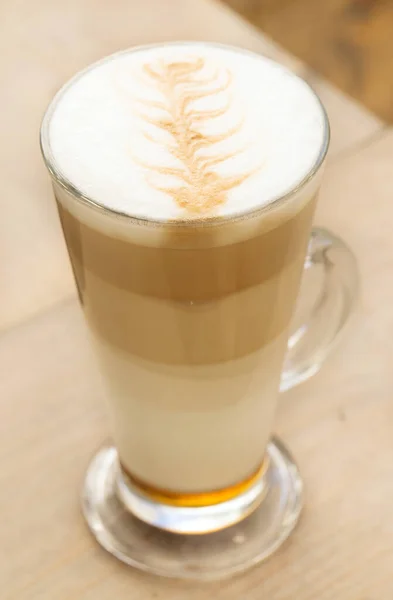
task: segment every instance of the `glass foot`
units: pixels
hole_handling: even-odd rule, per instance
[[[125,506],[123,493],[119,491],[119,467],[116,449],[112,446],[105,446],[95,455],[88,468],[83,491],[82,504],[84,515],[93,534],[99,543],[109,552],[125,563],[151,573],[163,576],[199,580],[212,580],[224,578],[243,571],[269,557],[288,537],[298,521],[302,507],[303,485],[297,466],[288,451],[278,439],[272,439],[267,448],[267,468],[262,477],[263,481],[258,489],[261,496],[259,502],[253,501],[252,512],[231,526],[200,535],[171,532],[148,524],[135,517]],[[209,507],[202,507],[207,513],[208,527],[211,527],[212,511],[219,511],[220,504]],[[155,519],[153,514],[166,506],[152,502],[150,519]],[[169,507],[174,511],[195,510],[187,508]],[[148,506],[144,505],[142,510],[149,510]],[[140,495],[139,500],[147,501]],[[126,505],[130,506],[129,498]]]

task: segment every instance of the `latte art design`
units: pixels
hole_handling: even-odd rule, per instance
[[[173,62],[157,61],[143,65],[143,76],[147,86],[152,86],[160,93],[160,100],[137,98],[138,102],[145,107],[143,112],[138,110],[138,114],[145,122],[168,135],[159,137],[146,131],[142,134],[151,142],[158,145],[165,145],[166,150],[177,160],[177,166],[166,166],[143,162],[133,155],[134,159],[147,171],[146,180],[156,189],[170,195],[180,208],[185,209],[191,213],[205,213],[226,202],[228,191],[238,186],[254,172],[222,176],[213,168],[242,152],[242,147],[229,152],[215,150],[214,146],[229,139],[241,130],[244,121],[240,120],[220,133],[204,133],[203,126],[212,120],[224,116],[230,108],[231,100],[230,90],[232,77],[228,69],[215,68],[212,74],[204,75],[206,60],[200,57],[184,61]],[[152,173],[175,178],[180,182],[176,185],[167,185],[156,182],[156,178],[151,177]],[[214,108],[200,107],[200,100],[216,97],[220,105]],[[153,110],[146,113],[146,108]]]
[[[264,208],[297,187],[317,161],[324,134],[323,114],[318,101],[304,82],[264,57],[223,47],[190,42],[133,49],[108,58],[91,67],[63,89],[54,101],[48,131],[50,150],[57,171],[86,197],[106,209],[138,219],[151,220],[156,223],[225,219],[246,214]]]

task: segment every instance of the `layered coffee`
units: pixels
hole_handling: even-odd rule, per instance
[[[324,115],[316,97],[303,82],[269,60],[223,47],[191,43],[142,48],[113,56],[78,76],[57,96],[44,124],[44,153],[56,176],[55,195],[80,297],[107,386],[114,438],[123,468],[133,481],[163,498],[178,498],[236,488],[259,472],[272,424],[289,325],[299,286],[315,202],[318,180],[306,180],[317,164],[324,138]]]

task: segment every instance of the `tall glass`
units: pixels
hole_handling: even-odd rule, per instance
[[[216,578],[237,572],[271,554],[290,533],[298,520],[302,503],[302,481],[294,461],[281,442],[272,438],[273,420],[280,386],[287,388],[317,368],[324,350],[329,347],[348,312],[348,303],[338,304],[354,271],[349,252],[325,231],[315,231],[310,243],[310,230],[329,139],[328,121],[321,105],[325,134],[314,165],[297,187],[267,206],[219,219],[163,221],[133,217],[101,206],[61,174],[52,152],[48,132],[59,95],[50,107],[43,122],[41,142],[45,161],[49,170],[80,299],[106,387],[113,442],[99,451],[89,466],[83,494],[83,510],[91,530],[102,545],[125,562],[156,573],[183,577]],[[334,321],[326,336],[316,340],[305,323],[298,323],[295,332],[290,330],[306,255],[308,270],[317,264],[326,267],[322,288],[324,293],[306,314],[312,324]],[[285,375],[281,374],[290,336],[290,364]],[[335,266],[326,256],[332,248],[340,252]],[[305,340],[312,340],[305,352]]]

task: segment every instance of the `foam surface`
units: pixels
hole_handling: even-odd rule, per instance
[[[55,99],[48,127],[51,158],[59,172],[85,195],[104,207],[134,216],[162,220],[238,214],[268,204],[292,189],[305,178],[315,164],[323,146],[326,126],[323,112],[318,100],[303,81],[268,59],[222,47],[188,43],[145,48],[120,54],[99,63],[75,78]]]

